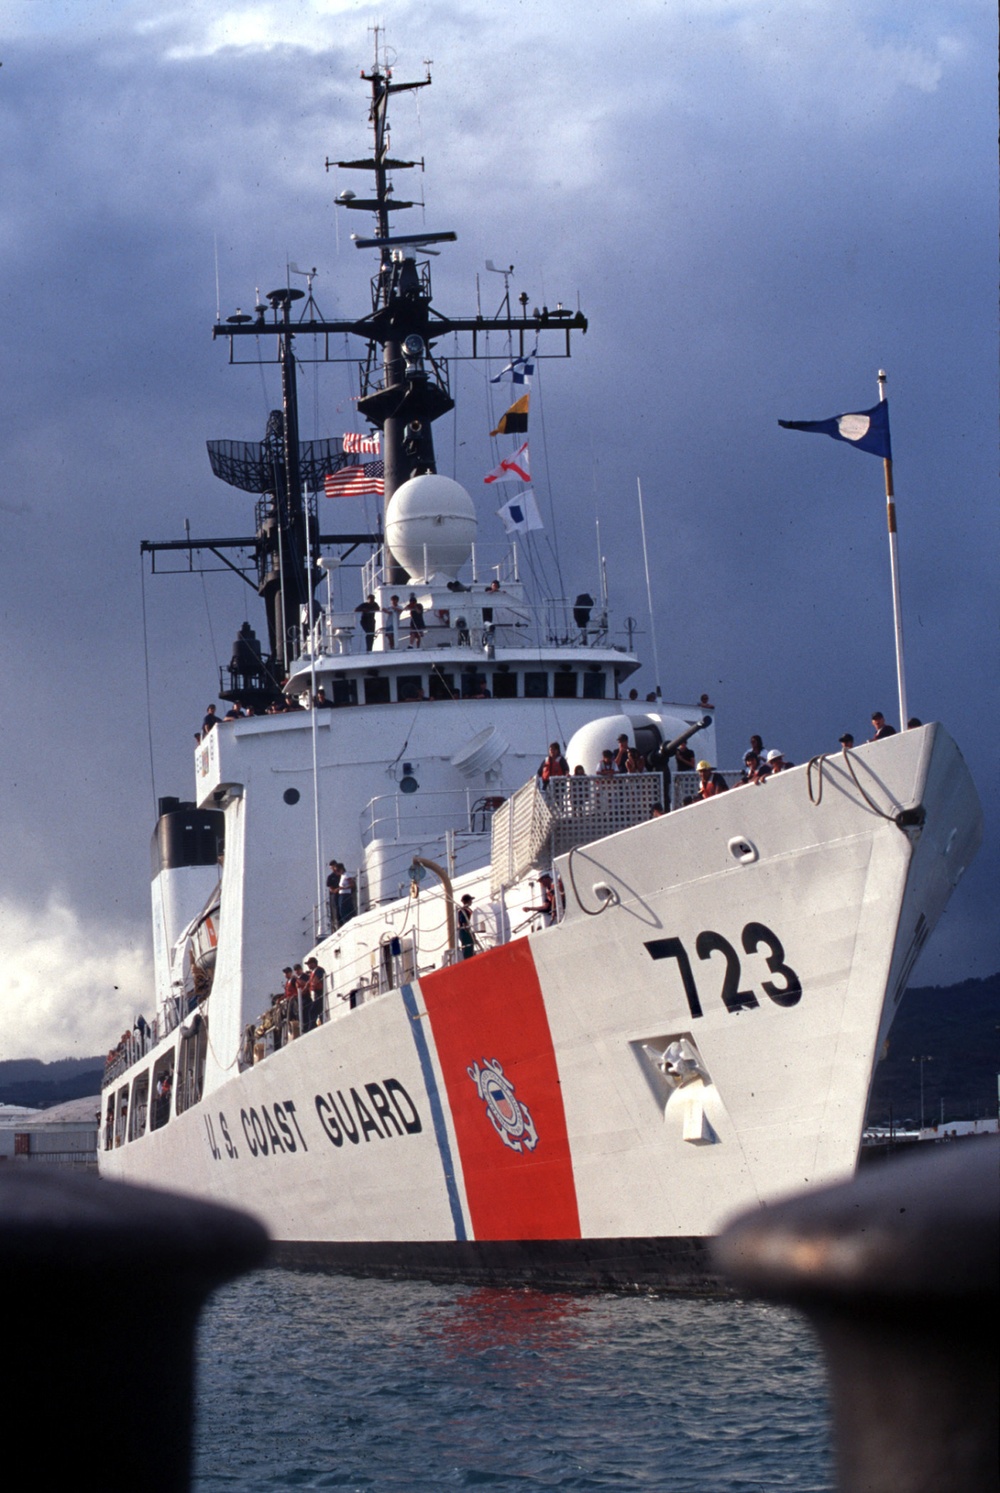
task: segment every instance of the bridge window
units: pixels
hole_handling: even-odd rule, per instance
[[[548,672],[526,671],[524,677],[524,698],[544,698],[548,696]]]
[[[429,678],[429,691],[431,700],[444,700],[457,698],[454,686],[454,676],[443,672],[436,668],[432,668]]]
[[[599,669],[595,672],[587,671],[583,676],[583,698],[593,700],[597,699],[602,700],[606,697],[606,691],[607,679],[604,670]]]
[[[381,704],[390,702],[390,682],[389,677],[365,678],[364,683],[364,695],[366,704]]]
[[[553,677],[553,693],[555,698],[564,699],[575,699],[577,695],[577,672],[571,668],[567,670],[560,669],[556,671]]]

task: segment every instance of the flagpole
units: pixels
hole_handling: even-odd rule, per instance
[[[320,800],[320,782],[318,772],[318,757],[316,691],[316,650],[317,640],[314,634],[314,597],[312,579],[313,562],[309,528],[309,488],[305,487],[303,496],[304,500],[306,563],[309,569],[307,584],[307,620],[310,654],[310,711],[314,812],[314,840],[317,902],[314,924],[317,941],[326,930],[326,918],[324,912],[324,893],[322,873],[322,842]]]
[[[906,693],[903,642],[902,617],[896,516],[891,457],[883,457],[884,468],[893,599],[896,663],[899,706],[899,730],[905,730],[908,717]],[[878,373],[879,400],[885,403],[887,375],[881,368]]]
[[[637,475],[637,487],[646,584],[655,677],[655,691],[657,700],[661,699],[662,695],[651,586],[641,481]]]

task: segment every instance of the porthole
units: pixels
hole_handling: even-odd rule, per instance
[[[283,794],[283,801],[290,806],[297,804],[301,796],[298,789],[293,787],[285,790]]]

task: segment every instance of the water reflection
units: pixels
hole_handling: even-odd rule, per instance
[[[521,1353],[567,1350],[580,1343],[591,1308],[591,1299],[583,1296],[514,1289],[471,1287],[462,1293],[447,1293],[429,1308],[426,1321],[429,1333],[449,1360],[464,1354],[480,1354],[499,1349]]]

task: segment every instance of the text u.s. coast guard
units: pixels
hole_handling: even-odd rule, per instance
[[[374,1139],[390,1140],[420,1133],[424,1129],[417,1107],[404,1085],[395,1076],[316,1094],[313,1102],[321,1133],[335,1147],[368,1143]],[[214,1160],[237,1159],[241,1153],[255,1159],[290,1155],[310,1150],[306,1132],[311,1126],[300,1114],[298,1103],[291,1098],[240,1108],[238,1124],[232,1124],[225,1111],[219,1110],[216,1118],[206,1112],[204,1118],[209,1148]],[[310,1138],[315,1142],[317,1138],[314,1127]]]

